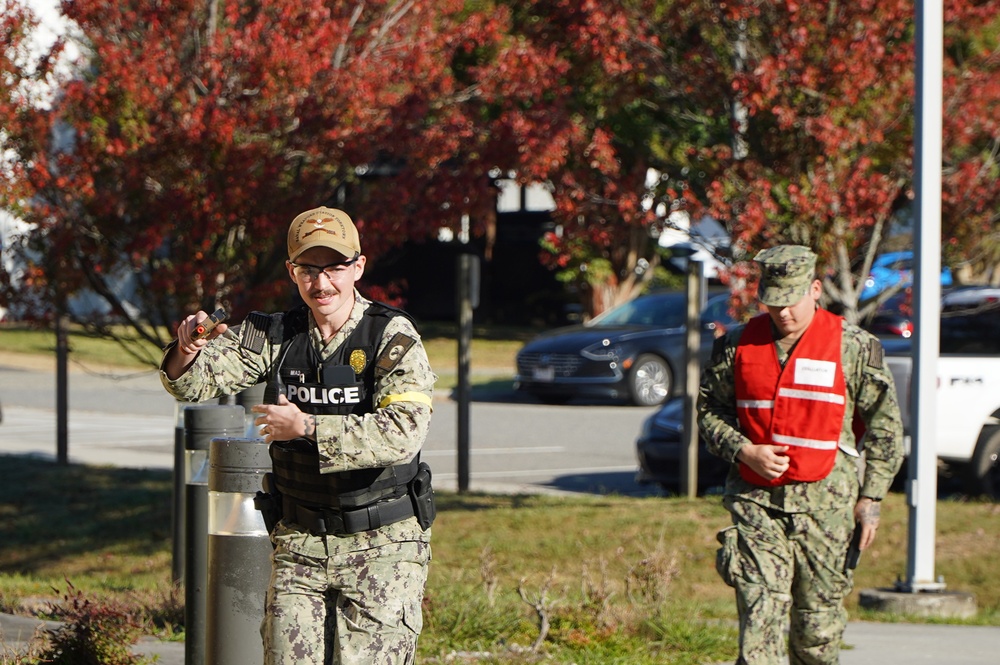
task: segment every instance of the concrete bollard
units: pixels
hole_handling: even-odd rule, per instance
[[[211,440],[216,437],[242,436],[245,426],[245,412],[242,406],[230,405],[199,404],[186,407],[184,411],[185,435],[185,520],[184,524],[185,546],[184,570],[185,588],[185,665],[205,665],[205,617],[206,611],[208,508],[208,456]]]
[[[206,653],[206,665],[240,665],[263,662],[263,648],[259,629],[264,615],[265,596],[270,577],[271,542],[261,513],[255,508],[254,497],[261,488],[263,476],[272,469],[267,444],[262,440],[242,438],[216,438],[211,441],[208,483],[208,555]]]

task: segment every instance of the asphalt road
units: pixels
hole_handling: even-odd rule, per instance
[[[641,423],[655,409],[594,403],[553,406],[534,403],[518,394],[495,392],[474,395],[470,410],[468,490],[504,493],[576,492],[605,494],[652,495],[661,493],[657,487],[637,485],[634,480],[637,464],[633,445]],[[68,374],[68,449],[70,462],[104,463],[151,468],[172,468],[178,405],[163,389],[155,372],[98,372],[72,365]],[[0,429],[0,452],[32,453],[54,458],[56,449],[56,388],[53,368],[26,368],[0,356],[0,403],[4,412]],[[422,456],[434,469],[435,486],[444,490],[458,488],[458,405],[446,395],[436,397],[431,428]]]

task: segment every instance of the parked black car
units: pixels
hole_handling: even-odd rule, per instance
[[[636,482],[642,484],[658,483],[666,492],[675,493],[680,491],[680,480],[683,473],[683,449],[687,442],[683,434],[684,416],[684,397],[677,397],[669,400],[643,422],[636,440],[636,450],[639,466],[636,476]],[[699,440],[698,461],[698,491],[703,494],[716,488],[723,488],[730,465],[722,459],[707,452],[703,442]]]
[[[659,405],[669,397],[683,392],[686,361],[686,294],[682,292],[662,292],[639,297],[606,312],[587,323],[557,329],[543,334],[528,342],[518,353],[515,388],[548,403],[564,403],[576,397],[622,400],[641,406]],[[732,324],[727,292],[710,296],[701,317],[701,355],[703,363],[707,359],[719,327]]]

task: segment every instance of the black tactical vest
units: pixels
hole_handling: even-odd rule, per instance
[[[374,411],[376,349],[391,318],[406,312],[378,303],[372,303],[365,311],[361,321],[339,348],[323,362],[308,336],[308,310],[305,306],[272,316],[270,335],[272,344],[281,344],[277,363],[271,367],[264,403],[275,404],[280,393],[304,412],[315,415],[365,415]],[[355,470],[320,474],[316,444],[304,438],[290,441],[275,441],[269,446],[274,476],[278,492],[304,505],[350,509],[405,495],[407,484],[417,472],[419,456],[409,463],[387,467]]]

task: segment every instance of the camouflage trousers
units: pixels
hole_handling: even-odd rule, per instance
[[[838,663],[841,640],[848,619],[842,602],[853,588],[853,573],[844,567],[854,525],[853,505],[815,513],[786,513],[728,495],[725,502],[735,525],[720,532],[717,568],[724,581],[735,589],[739,617],[740,655],[737,665],[829,665]],[[786,662],[786,630],[788,658]]]
[[[381,544],[369,549],[326,556],[313,556],[282,547],[282,538],[275,539],[271,579],[266,598],[264,619],[261,626],[265,665],[408,665],[413,664],[417,638],[422,628],[421,608],[431,547],[427,542],[409,541]],[[320,549],[328,536],[309,536]]]

